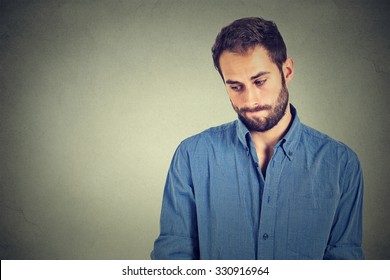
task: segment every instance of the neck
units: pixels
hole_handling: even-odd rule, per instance
[[[286,133],[287,132],[292,119],[292,115],[291,113],[290,106],[288,105],[285,113],[281,120],[272,129],[263,132],[253,131],[250,132],[253,140],[256,147],[261,148],[268,150],[268,149],[272,149],[277,143]]]

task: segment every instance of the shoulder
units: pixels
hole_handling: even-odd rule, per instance
[[[337,162],[342,164],[346,164],[350,162],[354,162],[355,164],[359,164],[358,156],[352,149],[342,142],[335,139],[331,137],[326,134],[319,131],[304,124],[302,124],[302,132],[301,143],[306,149],[310,150],[314,153],[318,154],[323,155],[330,160],[332,159]]]
[[[206,149],[210,147],[223,145],[225,143],[229,142],[234,141],[236,135],[237,121],[231,121],[233,122],[226,123],[219,126],[212,127],[197,134],[187,138],[180,143],[179,148],[180,150],[189,152],[193,152]]]

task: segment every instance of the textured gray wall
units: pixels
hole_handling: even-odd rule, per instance
[[[0,259],[147,259],[157,234],[163,187],[167,170],[174,150],[181,140],[205,129],[235,119],[222,83],[211,63],[210,46],[221,27],[240,17],[259,16],[276,21],[284,37],[290,54],[295,60],[296,72],[289,92],[303,122],[349,145],[359,156],[365,173],[364,245],[368,259],[390,259],[390,238],[389,205],[390,200],[389,143],[390,32],[389,1],[356,0],[312,1],[183,1],[22,1],[0,0],[0,219]]]

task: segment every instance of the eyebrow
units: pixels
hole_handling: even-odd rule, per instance
[[[250,78],[252,80],[256,79],[262,76],[271,73],[268,71],[262,71],[258,73]]]
[[[250,77],[250,80],[253,80],[258,78],[262,76],[271,73],[268,71],[262,71],[258,73],[253,76]],[[240,84],[241,82],[228,79],[228,80],[225,81],[226,84]]]

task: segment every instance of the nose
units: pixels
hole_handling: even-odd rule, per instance
[[[257,105],[259,105],[259,95],[260,97],[259,89],[253,86],[248,86],[247,88],[246,86],[245,97],[245,103],[247,107],[253,107]]]

